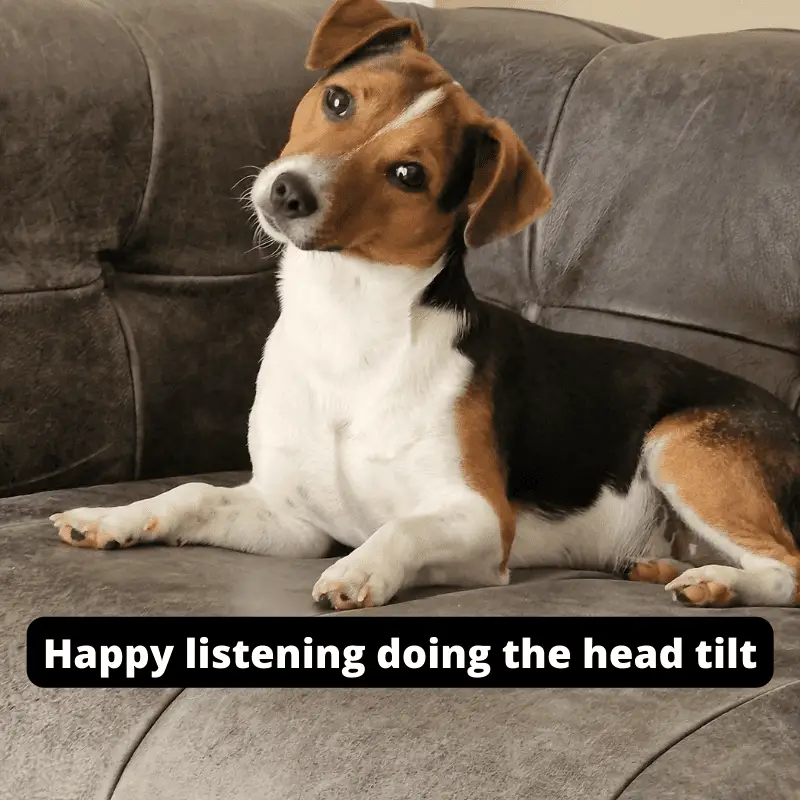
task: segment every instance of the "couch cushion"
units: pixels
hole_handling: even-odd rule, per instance
[[[561,330],[591,332],[650,343],[683,353],[756,381],[795,407],[798,399],[798,310],[800,306],[800,232],[798,228],[800,168],[800,75],[796,68],[800,37],[799,31],[748,31],[605,48],[579,74],[567,99],[547,163],[547,175],[555,191],[552,211],[539,222],[531,276],[532,294],[543,323]]]
[[[331,560],[274,559],[209,548],[142,547],[123,551],[86,551],[61,544],[47,516],[66,507],[126,503],[172,488],[178,479],[60,491],[0,500],[0,581],[4,587],[0,661],[0,717],[9,724],[0,727],[0,783],[11,797],[52,797],[55,785],[68,800],[107,796],[129,800],[232,800],[236,798],[314,798],[333,790],[393,799],[407,796],[454,797],[616,797],[654,758],[730,708],[772,696],[768,692],[797,680],[800,631],[796,609],[748,610],[770,620],[776,632],[776,675],[767,689],[671,690],[436,690],[432,691],[214,690],[42,690],[26,682],[24,640],[28,622],[42,615],[310,615],[324,613],[310,598],[311,586]],[[619,581],[596,573],[559,570],[517,570],[511,586],[463,591],[440,588],[407,592],[389,607],[349,613],[390,617],[396,615],[698,615],[735,613],[685,609],[673,604],[661,587]],[[655,771],[647,776],[647,797],[659,800],[671,785],[666,775]],[[728,737],[722,735],[703,740],[708,759],[727,758]],[[783,762],[786,747],[763,754],[764,771],[790,769]],[[247,476],[228,473],[197,478],[234,486]],[[751,742],[749,730],[737,727],[737,742]],[[709,786],[707,799],[731,798]],[[767,731],[779,736],[780,723]]]
[[[111,783],[137,742],[175,694],[159,690],[73,690],[39,689],[28,683],[25,671],[25,632],[32,618],[48,615],[234,615],[319,614],[309,592],[323,567],[320,562],[253,558],[238,553],[198,548],[140,548],[117,553],[80,550],[61,544],[47,516],[65,508],[86,505],[111,505],[133,501],[173,487],[178,481],[157,481],[47,493],[0,500],[0,577],[2,612],[0,627],[0,751],[0,796],[84,800]],[[236,485],[245,475],[212,475],[212,480],[221,485]]]
[[[708,725],[745,703],[754,716],[769,714],[776,703],[781,716],[773,722],[774,739],[791,720],[793,705],[781,705],[779,689],[797,683],[797,649],[800,642],[796,611],[778,609],[755,612],[771,620],[776,632],[776,671],[770,686],[760,689],[649,690],[347,690],[184,690],[167,708],[131,757],[112,796],[117,800],[190,800],[197,797],[311,800],[329,794],[397,800],[408,797],[453,798],[477,797],[561,800],[616,798],[661,755],[685,740],[690,751],[697,736],[706,762],[717,763],[718,776],[737,761],[737,748],[759,750],[762,726],[731,725],[729,735],[707,735]],[[661,587],[629,584],[595,576],[527,572],[510,587],[459,592],[354,613],[387,618],[396,615],[553,615],[572,614],[701,615],[707,612],[676,607]],[[774,798],[791,798],[791,780],[778,784],[770,776],[795,771],[793,749],[785,743],[759,753],[758,771],[747,784]],[[691,787],[691,776],[703,767],[697,757],[684,767],[677,758],[670,769],[656,772],[645,782],[647,800],[672,799],[676,779]],[[738,796],[732,780],[703,781],[703,800],[729,800]]]
[[[621,800],[649,800],[655,796],[664,800],[683,800],[688,797],[727,800],[748,800],[759,795],[771,798],[797,798],[800,794],[800,683],[798,670],[794,670],[795,680],[781,684],[753,699],[734,706],[720,714],[689,736],[682,739],[642,771],[620,796]]]

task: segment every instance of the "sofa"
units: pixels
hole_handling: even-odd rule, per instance
[[[231,486],[247,478],[246,426],[261,347],[277,315],[274,251],[253,246],[253,230],[238,199],[258,169],[280,151],[295,104],[316,77],[301,66],[312,33],[327,4],[317,0],[0,0],[0,637],[0,799],[5,800],[309,800],[326,797],[572,800],[800,798],[800,609],[692,610],[676,605],[662,588],[583,571],[519,570],[508,587],[408,591],[389,606],[347,613],[374,616],[584,616],[757,615],[769,620],[775,632],[775,670],[770,684],[758,689],[550,689],[366,690],[39,689],[27,681],[24,634],[31,619],[48,615],[318,615],[332,612],[312,602],[311,586],[330,560],[285,560],[206,548],[142,547],[120,552],[86,551],[62,545],[47,516],[66,507],[121,504],[165,490],[192,476]],[[492,9],[439,10],[405,4],[389,4],[419,21],[432,54],[492,113],[506,118],[526,141],[554,189],[553,211],[520,236],[469,253],[470,278],[480,294],[550,328],[635,340],[684,354],[749,378],[797,409],[800,396],[800,32],[765,30],[667,40],[545,13]]]

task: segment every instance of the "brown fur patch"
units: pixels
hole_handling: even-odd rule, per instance
[[[679,572],[670,560],[655,559],[653,560],[636,562],[625,576],[628,580],[666,585],[679,576]]]
[[[407,34],[414,46],[420,50],[424,49],[424,40],[418,27],[413,20],[396,18],[376,0],[335,0],[317,27],[310,46],[306,61],[307,68],[315,70],[328,69],[336,65],[378,36],[394,31],[407,30]]]
[[[470,385],[465,393],[457,400],[455,412],[456,428],[460,444],[462,470],[467,484],[486,499],[497,515],[500,526],[502,551],[501,572],[505,571],[516,531],[516,515],[506,495],[506,475],[497,450],[493,418],[493,409],[490,381],[481,381]]]
[[[486,176],[478,174],[478,186],[483,179],[486,188],[479,192],[472,209],[465,233],[466,243],[475,248],[512,234],[535,221],[550,208],[552,192],[527,149],[505,120],[496,119],[490,121],[487,131],[494,145],[494,153],[481,170]]]
[[[759,453],[755,444],[743,438],[720,433],[725,412],[693,412],[664,420],[653,428],[646,439],[649,445],[659,445],[661,449],[656,466],[659,481],[674,486],[681,501],[691,508],[703,521],[749,552],[784,563],[797,569],[800,565],[800,554],[767,485],[760,462],[769,455]]]

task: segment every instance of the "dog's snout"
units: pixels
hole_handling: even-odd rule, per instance
[[[275,213],[286,218],[295,219],[309,217],[318,209],[318,201],[307,179],[298,173],[294,172],[284,172],[275,178],[270,194],[270,201]]]

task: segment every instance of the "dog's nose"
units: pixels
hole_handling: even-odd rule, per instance
[[[308,217],[318,209],[317,199],[307,179],[295,172],[286,172],[277,176],[273,184],[270,195],[270,200],[275,213],[286,218],[293,219]]]

